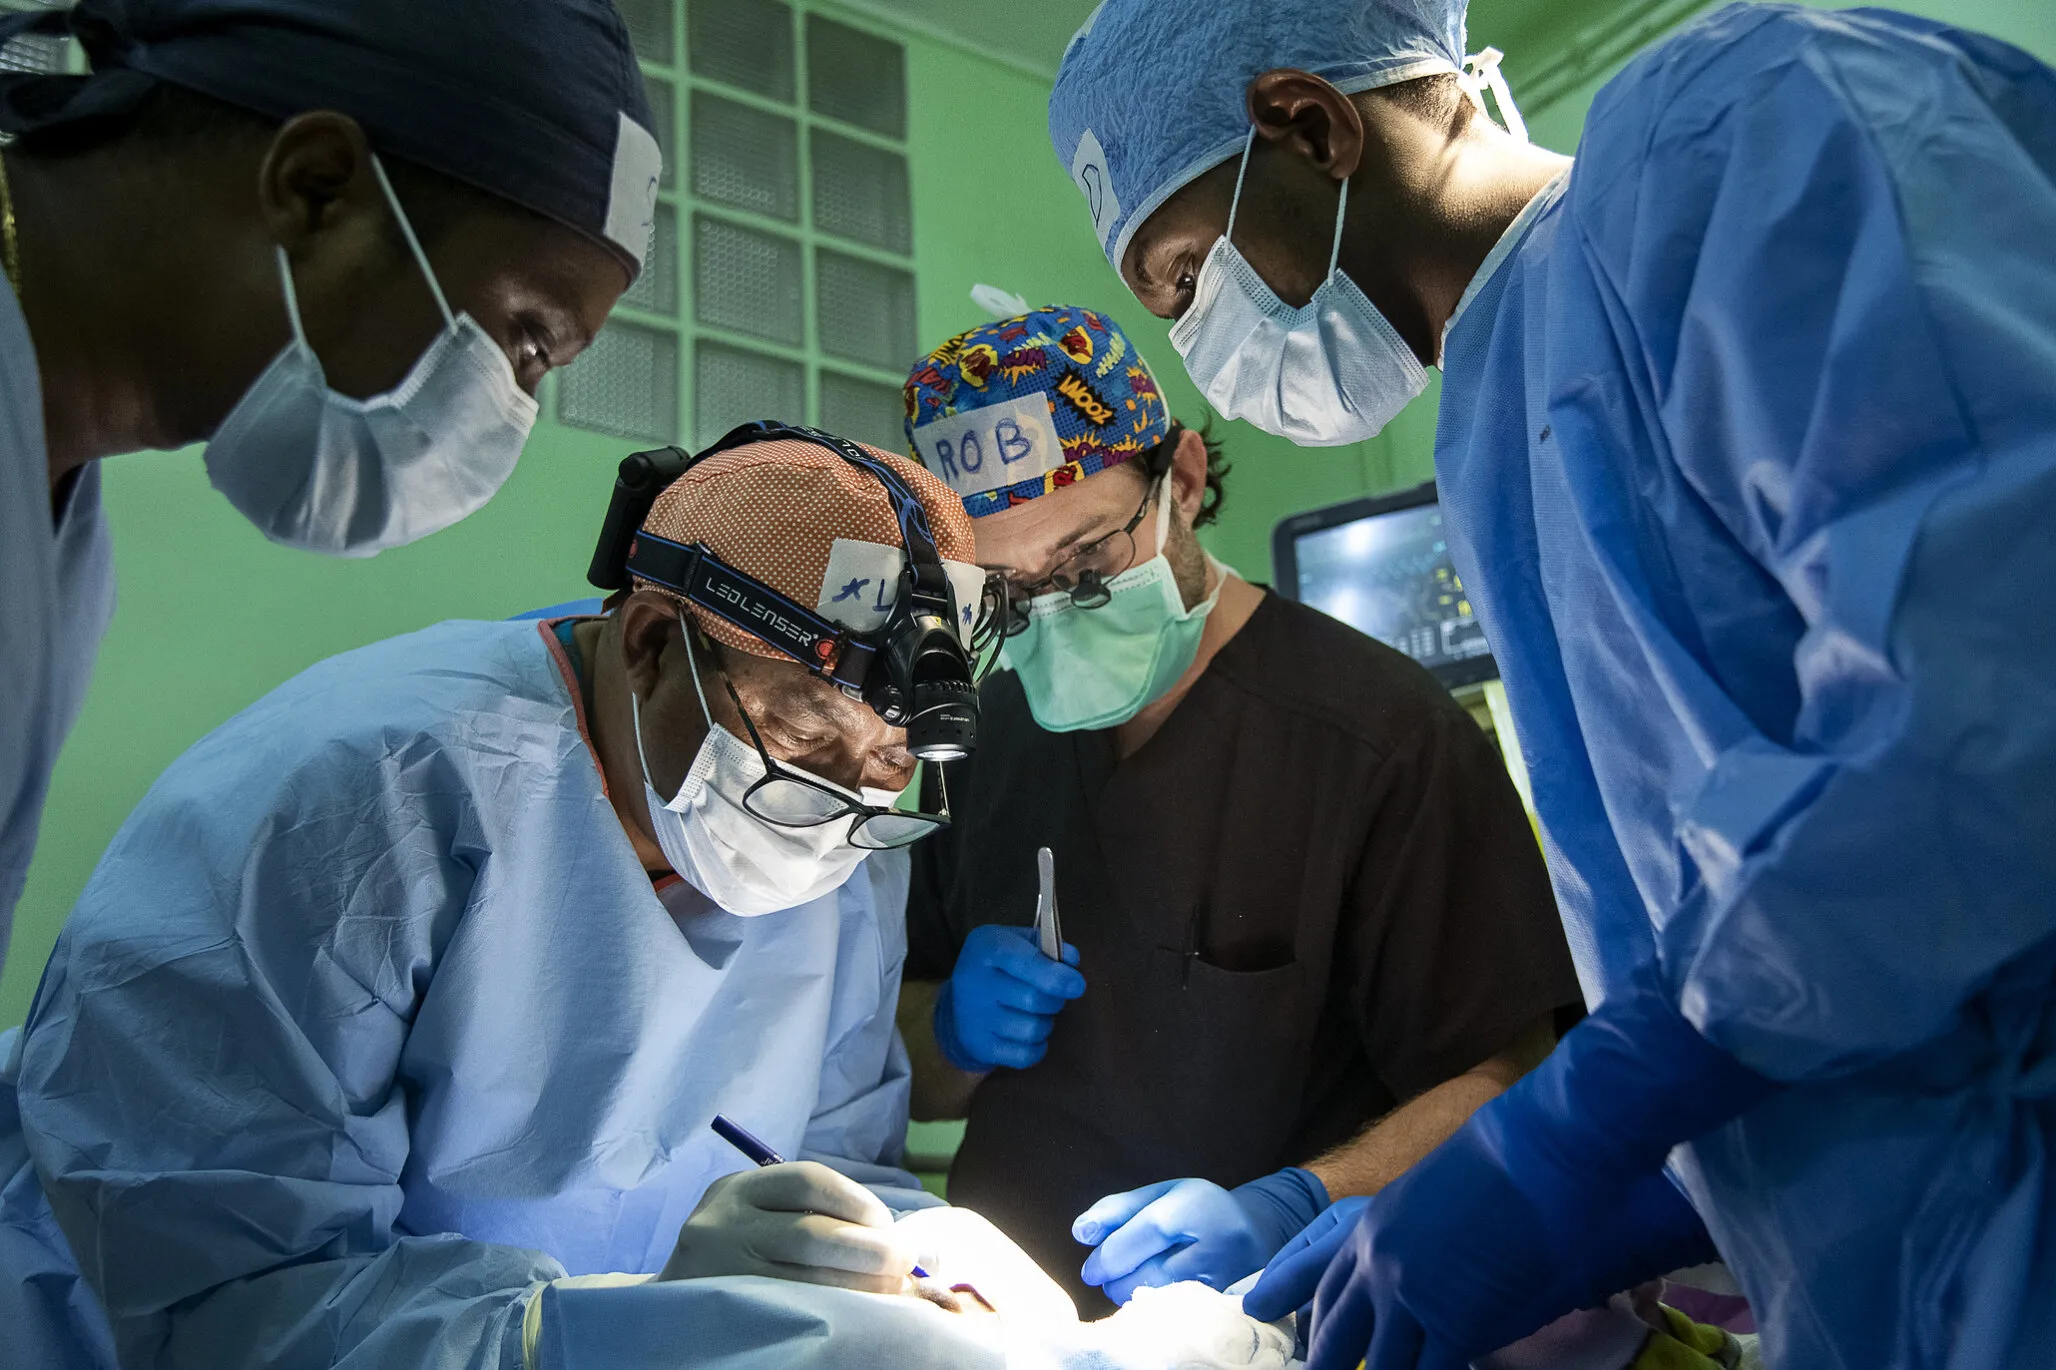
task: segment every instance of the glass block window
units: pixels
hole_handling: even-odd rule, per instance
[[[913,277],[908,271],[824,248],[817,251],[818,326],[822,350],[834,356],[890,370],[910,364],[917,343]]]
[[[904,406],[901,387],[823,369],[821,373],[817,424],[825,429],[851,439],[897,452],[905,451]]]
[[[673,205],[660,203],[657,207],[650,251],[643,270],[635,282],[621,297],[621,304],[633,309],[669,316],[677,316],[679,288],[677,239],[678,235],[677,212]]]
[[[692,75],[786,105],[793,103],[797,82],[792,9],[774,0],[689,0],[687,44]]]
[[[814,224],[819,231],[901,255],[910,254],[913,245],[907,162],[903,154],[850,138],[818,126],[810,131]]]
[[[809,66],[809,104],[814,113],[894,139],[903,139],[906,133],[905,48],[895,42],[815,14],[807,15]]]
[[[799,243],[791,239],[702,214],[695,218],[694,277],[698,323],[797,346],[804,341],[803,260]]]
[[[638,57],[648,64],[670,65],[675,61],[674,0],[617,0],[617,7],[628,29],[632,45]]]
[[[796,120],[698,90],[693,95],[691,184],[694,197],[790,222],[798,220],[800,195]]]
[[[660,190],[673,190],[677,183],[677,145],[675,136],[678,125],[676,105],[676,88],[668,81],[646,76],[645,84],[663,162],[659,183]]]
[[[554,386],[556,420],[636,442],[704,444],[748,419],[779,418],[810,422],[895,451],[903,448],[900,389],[918,343],[907,129],[906,60],[902,44],[861,17],[831,19],[811,11],[810,0],[617,0],[642,65],[666,161],[650,258],[593,346]]]
[[[661,444],[676,442],[679,428],[679,342],[674,331],[649,328],[618,318],[610,320],[589,348],[563,372],[558,389],[558,415],[563,422],[624,438]]]
[[[739,424],[765,418],[789,419],[805,410],[805,372],[801,362],[703,340],[698,344],[695,383],[697,418],[694,440],[697,446],[711,443]]]

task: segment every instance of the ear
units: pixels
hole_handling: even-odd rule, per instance
[[[372,163],[372,153],[361,127],[349,116],[332,111],[316,111],[294,117],[280,127],[260,163],[258,191],[261,211],[272,237],[294,256],[314,239],[341,231],[382,233],[388,209]]]
[[[1190,526],[1202,508],[1205,494],[1208,457],[1204,438],[1197,429],[1184,428],[1173,454],[1170,470],[1171,494],[1186,524]]]
[[[628,686],[641,699],[647,703],[656,687],[662,658],[667,649],[679,652],[680,610],[677,601],[655,591],[638,590],[627,598],[615,612],[619,623],[624,672]]]
[[[1324,79],[1300,70],[1283,68],[1260,73],[1251,83],[1246,97],[1250,116],[1259,138],[1291,147],[1336,181],[1345,180],[1357,170],[1363,155],[1366,134],[1361,116],[1353,101]]]

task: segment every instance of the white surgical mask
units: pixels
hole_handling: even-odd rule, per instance
[[[821,897],[844,884],[869,852],[847,841],[853,824],[845,818],[810,827],[786,827],[761,820],[744,808],[744,795],[767,774],[763,759],[754,748],[711,719],[692,653],[692,628],[682,617],[688,657],[707,730],[697,755],[675,795],[667,800],[650,783],[639,720],[639,699],[631,692],[632,713],[645,785],[645,797],[656,839],[675,872],[723,910],[739,916],[756,916],[793,908]],[[816,782],[879,807],[892,807],[899,795],[868,787],[854,793],[807,773]]]
[[[1213,406],[1227,418],[1244,420],[1304,447],[1353,443],[1376,434],[1426,387],[1426,370],[1390,323],[1337,264],[1349,183],[1343,180],[1327,277],[1304,307],[1291,309],[1232,244],[1231,238],[1254,133],[1253,127],[1240,166],[1226,232],[1212,247],[1198,274],[1193,302],[1169,334],[1193,381]]]
[[[537,416],[537,402],[520,389],[506,355],[469,314],[454,315],[383,169],[374,156],[377,178],[447,324],[396,389],[361,402],[328,389],[322,365],[306,339],[285,249],[276,251],[293,338],[231,410],[204,451],[212,484],[270,540],[292,547],[342,556],[365,556],[421,538],[457,522],[487,502],[511,473]]]

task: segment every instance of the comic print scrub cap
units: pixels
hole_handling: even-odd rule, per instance
[[[1097,312],[1076,306],[1049,306],[962,332],[941,345],[913,369],[904,390],[907,435],[912,453],[959,497],[972,518],[993,514],[1152,451],[1170,433],[1168,406],[1146,362],[1114,320]]]

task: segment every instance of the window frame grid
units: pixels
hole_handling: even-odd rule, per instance
[[[898,391],[906,379],[902,372],[828,354],[820,347],[817,254],[821,247],[907,274],[913,284],[916,314],[919,306],[918,248],[904,255],[820,230],[815,225],[812,131],[816,126],[857,143],[908,159],[908,143],[813,111],[809,99],[810,59],[805,20],[813,12],[898,45],[904,54],[907,40],[888,26],[865,22],[837,7],[785,0],[794,54],[794,97],[789,104],[694,73],[690,64],[688,0],[673,0],[671,11],[673,64],[637,59],[646,78],[666,82],[673,91],[673,145],[678,153],[669,188],[660,188],[658,199],[676,214],[677,315],[672,316],[621,303],[609,318],[673,333],[679,341],[679,429],[675,441],[690,447],[698,434],[697,345],[700,340],[800,365],[807,422],[818,422],[822,401],[822,379],[825,373]],[[698,320],[694,218],[704,216],[796,243],[801,259],[802,345],[792,346]],[[693,104],[699,94],[720,99],[791,121],[795,128],[799,210],[797,223],[695,196],[692,190]],[[908,221],[916,222],[912,173],[908,167]],[[560,423],[554,379],[549,412]]]

